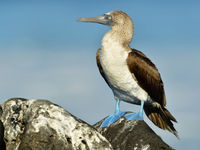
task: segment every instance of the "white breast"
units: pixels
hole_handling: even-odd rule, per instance
[[[100,53],[100,62],[104,71],[106,77],[113,91],[115,98],[118,99],[132,103],[134,103],[138,104],[139,100],[146,101],[148,96],[148,95],[137,83],[134,79],[128,68],[126,61],[128,54],[131,51],[128,51],[117,42],[113,41],[109,38],[107,36],[107,39],[103,39],[101,52]]]

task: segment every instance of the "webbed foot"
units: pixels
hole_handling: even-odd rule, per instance
[[[105,127],[110,125],[116,121],[125,114],[125,112],[121,112],[119,107],[120,103],[120,100],[116,100],[116,102],[115,113],[107,117],[103,122],[100,127]]]
[[[110,125],[116,121],[126,113],[124,112],[117,112],[109,116],[105,119],[101,125],[101,127],[105,127]]]
[[[126,119],[129,120],[143,120],[143,115],[139,113],[129,113],[125,115]]]
[[[141,104],[140,109],[138,113],[130,113],[125,115],[126,119],[129,120],[143,120],[143,111],[144,101],[141,101]]]

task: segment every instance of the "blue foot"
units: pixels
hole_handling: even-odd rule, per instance
[[[126,114],[125,116],[127,120],[143,120],[143,115],[142,115],[139,113],[128,113],[130,114]]]
[[[125,114],[125,112],[121,112],[119,108],[120,102],[121,101],[117,100],[116,103],[115,113],[107,117],[103,122],[100,127],[105,127],[110,125],[116,121]]]
[[[101,127],[105,127],[110,125],[116,121],[122,116],[126,113],[124,112],[117,112],[119,113],[115,113],[109,116],[105,119],[101,125]]]
[[[143,111],[144,101],[141,102],[140,111],[137,113],[130,113],[125,115],[126,119],[129,120],[143,120]]]

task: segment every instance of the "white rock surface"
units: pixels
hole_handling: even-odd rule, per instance
[[[0,120],[2,121],[4,128],[4,140],[6,144],[6,149],[9,150],[65,150],[111,150],[112,147],[105,137],[100,134],[91,126],[72,115],[62,108],[48,101],[42,100],[28,100],[20,98],[14,98],[6,101],[1,105],[2,109],[0,116]]]

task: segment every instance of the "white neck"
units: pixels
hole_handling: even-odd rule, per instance
[[[121,48],[129,50],[129,44],[132,38],[132,35],[131,35],[128,37],[124,37],[124,35],[119,32],[113,31],[115,30],[111,30],[107,32],[104,36],[102,42],[102,49],[106,50],[111,49],[120,48],[121,46]]]

